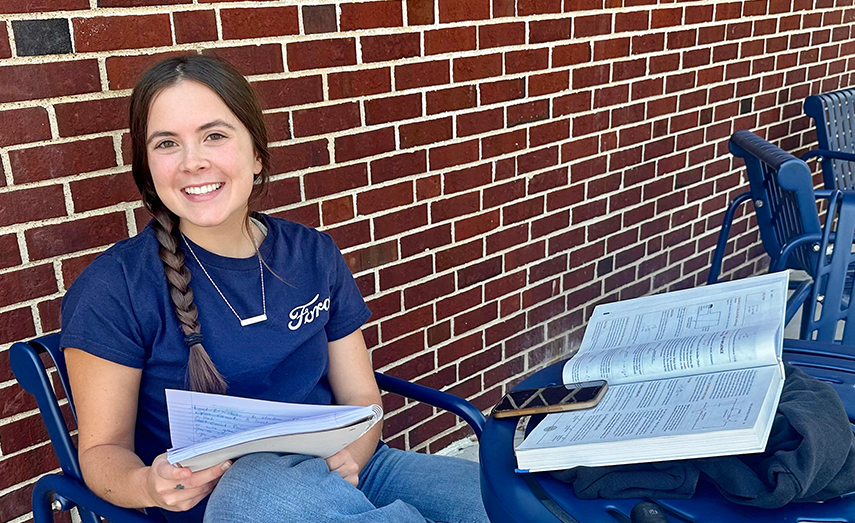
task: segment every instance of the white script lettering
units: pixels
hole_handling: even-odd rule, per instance
[[[328,297],[324,300],[317,303],[319,296],[316,294],[312,300],[306,304],[296,307],[289,313],[289,317],[292,321],[288,323],[289,330],[296,330],[304,324],[312,323],[321,311],[329,311],[330,305],[330,298]]]

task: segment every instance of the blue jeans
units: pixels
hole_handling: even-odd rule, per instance
[[[354,487],[335,473],[330,472],[324,460],[303,455],[252,454],[237,460],[223,476],[210,497],[205,513],[204,523],[282,523],[287,522],[358,523],[489,523],[480,495],[478,464],[460,459],[402,451],[382,445],[361,472],[358,487]]]

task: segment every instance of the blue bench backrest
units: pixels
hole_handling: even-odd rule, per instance
[[[804,112],[815,121],[817,140],[821,150],[849,153],[855,153],[855,88],[811,96],[806,99],[804,105]],[[855,162],[822,156],[822,168],[825,187],[829,189],[855,189]]]
[[[786,243],[804,234],[821,233],[821,227],[815,201],[811,172],[806,163],[754,134],[748,131],[738,131],[730,138],[729,147],[731,154],[744,159],[762,242],[766,253],[775,261]],[[788,260],[787,267],[803,270],[813,274],[816,261],[816,253],[811,245],[803,245]]]

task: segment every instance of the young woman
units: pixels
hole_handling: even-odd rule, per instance
[[[267,136],[258,102],[246,80],[226,62],[196,55],[167,59],[148,71],[133,90],[130,114],[134,178],[153,220],[135,237],[119,242],[96,259],[75,281],[62,302],[62,340],[79,419],[79,456],[86,482],[98,495],[122,507],[160,507],[169,522],[244,522],[317,521],[486,523],[487,519],[480,498],[477,465],[459,460],[390,449],[379,442],[380,425],[327,460],[300,455],[256,454],[196,472],[167,463],[164,451],[170,446],[164,388],[183,388],[253,398],[303,403],[368,405],[381,402],[360,328],[370,314],[339,251],[329,236],[303,226],[252,211],[265,189],[269,167]]]

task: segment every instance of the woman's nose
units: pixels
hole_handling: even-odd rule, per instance
[[[185,148],[185,152],[182,161],[182,169],[189,172],[197,171],[207,167],[208,163],[203,151],[197,146],[192,146],[192,145]]]

